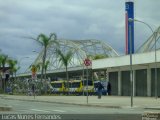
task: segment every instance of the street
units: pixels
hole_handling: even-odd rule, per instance
[[[26,101],[12,100],[0,99],[0,103],[2,103],[5,105],[12,106],[13,110],[11,111],[1,111],[1,114],[59,114],[65,117],[65,118],[70,117],[74,117],[74,120],[77,116],[79,118],[77,119],[83,120],[83,118],[92,119],[98,119],[107,118],[110,120],[116,120],[116,119],[120,120],[121,117],[122,119],[123,120],[129,120],[127,119],[134,120],[141,119],[141,115],[145,112],[143,111],[148,111],[150,110],[145,110],[141,108],[110,108],[85,106],[76,105],[60,104],[55,103],[37,102]],[[157,111],[155,110],[154,110],[155,112]]]

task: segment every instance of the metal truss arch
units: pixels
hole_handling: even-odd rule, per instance
[[[51,71],[57,69],[64,69],[64,66],[60,64],[58,56],[56,52],[56,50],[57,48],[61,50],[64,54],[65,53],[69,50],[71,50],[73,52],[73,56],[70,63],[68,67],[70,67],[69,68],[82,66],[83,64],[84,59],[89,55],[95,55],[99,54],[101,55],[105,55],[109,57],[119,56],[118,55],[118,54],[112,47],[105,43],[99,40],[92,40],[94,39],[86,40],[73,40],[60,39],[56,40],[58,43],[58,45],[54,43],[54,42],[50,44],[47,48],[46,60],[50,61],[48,71]],[[37,58],[36,59],[33,64],[37,64],[43,61],[42,60],[44,50],[42,50],[39,54]]]
[[[156,44],[156,49],[160,49],[160,39],[159,41],[160,35],[160,25],[147,40],[148,41],[146,41],[137,49],[136,53],[141,53],[145,52],[154,51],[155,50],[155,46]]]

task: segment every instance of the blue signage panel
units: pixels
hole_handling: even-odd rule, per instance
[[[126,32],[126,50],[125,48],[126,54],[134,53],[134,8],[134,2],[126,2],[125,5],[125,18]],[[133,21],[129,21],[128,22],[129,17],[131,20],[133,20]]]

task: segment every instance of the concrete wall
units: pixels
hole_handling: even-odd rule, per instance
[[[122,56],[110,58],[95,60],[92,61],[92,69],[100,69],[112,67],[128,66],[130,65],[130,56],[128,55],[124,55],[126,56]],[[154,63],[155,61],[155,52],[146,52],[148,53],[134,54],[132,55],[132,59],[133,65],[146,64]],[[157,52],[157,62],[160,62],[160,50],[158,51]]]

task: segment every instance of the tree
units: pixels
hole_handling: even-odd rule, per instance
[[[41,81],[44,77],[44,70],[46,61],[47,47],[52,43],[59,43],[56,41],[57,37],[55,33],[51,33],[49,37],[44,34],[42,34],[38,35],[37,39],[32,38],[30,38],[35,40],[39,43],[41,43],[39,44],[43,46],[43,49],[44,53],[43,51],[42,64],[41,77]]]
[[[18,68],[16,66],[18,62],[17,61],[17,60],[10,59],[9,58],[7,62],[10,68],[10,71],[12,75],[12,79],[13,77],[14,72],[18,72],[17,71]],[[16,76],[15,75],[15,77],[16,77]]]
[[[66,55],[65,53],[62,53],[62,51],[58,49],[57,51],[58,57],[59,55],[59,60],[61,63],[61,64],[65,66],[66,72],[67,86],[69,89],[69,84],[68,71],[68,65],[71,60],[71,59],[73,55],[73,53],[70,49],[67,53],[66,51]]]
[[[1,59],[2,72],[4,75],[5,70],[5,66],[7,63],[8,59],[8,55],[2,54],[0,59]],[[6,89],[5,88],[5,84],[6,85],[5,79],[2,79],[2,88]]]
[[[10,79],[12,90],[13,93],[13,87],[14,89],[13,84],[13,83],[17,82],[17,80],[16,75],[17,71],[21,68],[17,66],[18,62],[19,61],[15,60],[9,58],[7,62],[9,66],[11,75],[12,75],[12,80]],[[15,78],[14,76],[15,74]]]
[[[16,75],[17,75],[17,71],[21,68],[18,66],[19,67],[15,66],[13,69],[13,72],[15,75],[15,80],[17,76]]]
[[[7,63],[9,58],[8,55],[2,54],[1,58],[2,57],[1,59],[2,71],[5,72],[5,66]]]

